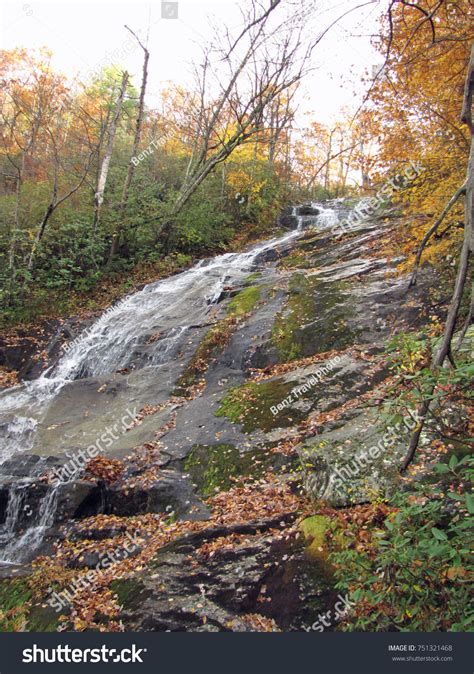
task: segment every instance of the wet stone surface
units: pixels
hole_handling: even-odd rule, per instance
[[[0,466],[0,529],[9,536],[21,536],[29,529],[24,507],[31,508],[36,524],[44,524],[42,553],[52,554],[54,541],[80,538],[76,526],[83,518],[101,514],[125,518],[146,513],[173,513],[174,518],[204,522],[204,530],[164,546],[145,569],[112,583],[122,609],[120,619],[128,630],[241,631],[251,629],[246,615],[255,614],[274,620],[277,629],[302,630],[333,602],[335,593],[319,527],[312,527],[312,557],[300,539],[275,537],[272,528],[284,530],[295,522],[295,512],[271,522],[242,522],[229,529],[212,526],[206,498],[269,472],[284,478],[297,473],[311,498],[339,506],[363,502],[389,493],[397,487],[396,465],[403,436],[388,446],[374,416],[358,402],[383,381],[388,371],[372,364],[393,331],[422,324],[420,308],[433,281],[426,273],[413,293],[406,294],[406,279],[387,278],[388,263],[372,255],[370,247],[380,234],[381,223],[364,224],[348,238],[332,239],[330,232],[336,212],[325,206],[308,204],[284,214],[282,226],[328,223],[326,228],[293,233],[252,253],[232,254],[204,262],[166,284],[151,284],[102,319],[74,352],[79,361],[59,359],[53,373],[68,373],[49,396],[44,380],[8,393],[0,402],[14,402],[17,418],[36,417],[39,431],[19,445],[20,449]],[[52,501],[50,483],[39,478],[91,446],[114,424],[120,426],[110,443],[101,442],[100,455],[126,463],[123,476],[110,484],[99,478],[79,474],[59,487]],[[337,350],[341,359],[322,378],[274,415],[271,410],[325,366]],[[225,546],[210,556],[201,550],[208,542],[234,533],[244,537],[238,545]],[[382,449],[375,460],[360,465],[353,460],[382,441]],[[12,493],[24,484],[25,494],[21,510],[12,518]],[[149,453],[152,461],[141,467],[127,459],[138,447]],[[132,428],[125,428],[121,422],[128,411],[148,410]],[[226,327],[207,349],[206,338],[217,324]],[[115,520],[102,536],[113,540],[120,530]],[[48,497],[54,505],[49,518],[40,518]],[[35,620],[52,626],[51,616],[36,614]],[[293,446],[290,456],[277,451],[281,443]],[[102,540],[98,530],[88,532],[92,539]],[[192,377],[183,385],[177,385],[191,371]],[[70,337],[79,334],[75,324]]]

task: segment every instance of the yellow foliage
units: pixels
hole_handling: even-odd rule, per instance
[[[469,147],[468,130],[460,121],[464,85],[472,40],[474,36],[474,7],[469,0],[461,0],[457,3],[444,3],[436,11],[433,25],[435,32],[434,42],[431,23],[423,18],[434,10],[438,4],[435,0],[424,0],[416,6],[397,3],[393,6],[393,37],[386,65],[371,94],[371,103],[375,106],[381,144],[378,167],[379,180],[383,181],[389,173],[400,172],[410,160],[421,162],[425,170],[412,188],[406,190],[400,198],[406,212],[410,217],[395,246],[409,257],[401,269],[411,266],[417,248],[426,231],[441,213],[447,202],[465,180]],[[424,255],[424,260],[434,263],[455,252],[462,236],[462,229],[456,225],[463,220],[463,205],[461,201],[452,210],[439,229],[440,238],[433,238]],[[386,16],[382,23],[380,51],[385,60],[390,32],[389,22]]]

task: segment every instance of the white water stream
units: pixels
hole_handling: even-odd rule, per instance
[[[258,261],[259,256],[269,250],[285,244],[299,236],[303,228],[310,225],[323,229],[330,227],[338,220],[337,211],[314,203],[321,213],[316,216],[297,216],[297,228],[281,237],[272,239],[242,253],[229,253],[201,261],[190,269],[174,276],[145,286],[142,290],[127,297],[106,312],[94,323],[74,340],[59,361],[37,379],[0,393],[0,467],[13,456],[32,449],[36,431],[47,411],[49,405],[65,385],[76,379],[105,375],[126,367],[133,359],[135,349],[151,335],[158,332],[162,335],[156,342],[151,364],[156,366],[171,359],[179,349],[189,327],[204,321],[226,286],[237,284],[246,277]],[[24,496],[22,487],[15,486],[10,489],[6,520],[0,528],[0,543],[9,541],[0,556],[0,561],[18,561],[21,557],[21,550],[35,548],[41,540],[44,531],[53,524],[57,497],[56,489],[51,489],[39,504],[34,520],[24,534],[15,540],[14,533]]]

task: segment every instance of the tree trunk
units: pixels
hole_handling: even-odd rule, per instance
[[[94,156],[94,152],[91,152],[88,161],[84,167],[84,171],[77,184],[74,186],[66,193],[62,197],[58,199],[58,178],[56,173],[54,180],[53,189],[50,202],[47,207],[39,226],[29,257],[28,264],[28,270],[30,271],[33,266],[34,257],[38,246],[42,239],[48,222],[51,216],[54,212],[61,204],[72,196],[82,186],[86,179]],[[58,168],[56,165],[56,172]]]
[[[464,238],[454,290],[440,347],[433,358],[432,369],[436,370],[441,367],[447,357],[451,357],[452,341],[467,276],[470,258],[473,252],[474,244],[474,127],[472,117],[472,107],[474,88],[474,45],[473,43],[467,74],[464,95],[463,109],[461,115],[461,120],[468,126],[470,133],[470,154],[467,169],[465,190]],[[430,406],[430,397],[433,392],[434,386],[426,400],[419,406],[418,413],[420,421],[411,438],[407,452],[401,466],[401,472],[405,471],[414,458],[420,437]]]
[[[54,201],[51,201],[46,210],[42,220],[39,226],[35,239],[30,253],[28,263],[28,271],[31,271],[37,247],[42,239],[48,221],[55,209],[56,205]]]
[[[123,189],[121,201],[119,209],[119,222],[117,226],[117,230],[113,236],[108,261],[109,265],[117,252],[120,241],[123,220],[123,216],[128,199],[130,186],[134,175],[135,165],[132,159],[137,155],[141,137],[141,133],[144,113],[144,104],[148,74],[149,51],[141,43],[135,34],[129,29],[135,37],[144,51],[144,57],[141,86],[134,138],[132,152]]]
[[[21,191],[25,161],[25,154],[23,154],[21,168],[17,166],[17,174],[15,194],[15,205],[13,227],[9,252],[9,260],[8,267],[10,272],[14,270],[15,262],[16,243],[20,225],[20,201]]]
[[[115,138],[116,131],[126,91],[129,76],[126,70],[123,74],[121,85],[115,106],[114,113],[108,132],[108,140],[106,150],[102,162],[99,174],[97,189],[94,201],[94,215],[93,230],[95,234],[99,222],[101,206],[103,202],[104,195]]]

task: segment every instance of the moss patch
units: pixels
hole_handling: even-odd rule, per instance
[[[32,593],[26,579],[15,579],[13,580],[2,580],[0,583],[0,630],[4,632],[19,631],[23,631],[25,628],[32,598]]]
[[[277,347],[281,363],[324,352],[333,348],[342,348],[354,342],[356,334],[348,328],[347,319],[351,313],[350,305],[346,300],[346,284],[342,282],[323,282],[315,276],[307,277],[300,273],[295,273],[290,280],[288,301],[282,311],[276,317],[272,331],[272,342]]]
[[[311,262],[303,251],[295,251],[290,255],[286,257],[280,262],[279,267],[286,269],[306,269],[312,267]]]
[[[327,591],[331,591],[334,583],[334,570],[332,565],[329,560],[330,551],[326,538],[326,534],[331,528],[331,521],[329,517],[322,515],[314,515],[304,520],[300,523],[299,527],[304,536],[306,545],[305,554],[307,560],[313,572],[313,577],[315,585],[325,587]]]
[[[256,383],[250,382],[238,387],[231,389],[222,401],[220,406],[215,413],[216,416],[225,416],[235,423],[241,424],[244,431],[249,433],[258,428],[266,432],[281,427],[292,426],[303,418],[304,414],[298,410],[286,408],[274,416],[270,408],[279,404],[287,397],[295,384],[278,379]]]
[[[261,278],[262,274],[261,272],[254,272],[246,277],[244,280],[244,285],[248,285],[251,284]]]
[[[206,334],[199,344],[194,354],[177,383],[173,394],[178,395],[187,395],[190,388],[197,383],[208,368],[211,361],[226,347],[239,324],[238,319],[252,311],[260,298],[261,287],[253,286],[242,290],[232,299],[227,308],[227,317],[217,322]]]
[[[254,477],[260,477],[270,466],[274,464],[276,455],[271,453],[267,450],[256,450],[242,453],[233,445],[222,443],[209,446],[205,445],[195,445],[184,463],[184,470],[190,474],[191,480],[197,487],[200,494],[205,497],[213,495],[217,491],[227,490],[239,483],[239,477],[244,477],[250,475]]]
[[[53,608],[48,605],[33,605],[28,616],[28,631],[35,632],[56,632],[59,625],[59,616],[67,614],[70,611],[64,607],[59,613]]]
[[[53,608],[35,603],[30,578],[18,578],[14,579],[0,579],[0,632],[34,631],[47,632],[57,630],[59,615]]]
[[[129,610],[131,610],[139,608],[145,598],[148,596],[149,592],[140,581],[130,578],[125,578],[112,581],[109,586],[110,590],[116,594],[119,604]]]
[[[228,315],[233,316],[241,316],[251,312],[260,298],[261,292],[261,288],[257,286],[251,286],[244,289],[234,296],[227,308]]]
[[[174,393],[176,395],[186,395],[189,388],[198,382],[202,374],[207,371],[211,360],[225,348],[237,326],[237,322],[234,316],[220,321],[209,330],[199,344],[191,360],[188,364],[178,381]]]
[[[306,551],[309,557],[317,559],[327,558],[328,553],[326,541],[326,533],[330,527],[330,521],[329,517],[322,515],[314,515],[303,520],[300,525],[300,528],[308,544]]]

